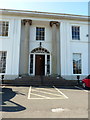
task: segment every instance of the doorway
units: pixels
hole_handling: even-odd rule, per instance
[[[45,55],[35,55],[35,75],[45,75]]]

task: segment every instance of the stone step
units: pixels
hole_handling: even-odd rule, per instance
[[[35,85],[42,86],[40,85],[47,86],[54,86],[52,85],[59,86],[72,86],[77,84],[77,81],[75,80],[66,80],[61,77],[57,78],[58,77],[44,76],[25,76],[21,78],[17,78],[14,80],[4,80],[3,84],[4,83],[6,85],[14,85],[18,86],[16,85],[21,86],[19,85],[24,86],[31,86],[29,85],[37,86]]]

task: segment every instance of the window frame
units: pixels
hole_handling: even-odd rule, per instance
[[[36,26],[36,38],[35,37],[36,41],[40,41],[38,42],[42,41],[41,42],[45,41],[45,28],[46,27]],[[38,29],[44,29],[43,31],[39,32],[37,30]],[[42,35],[43,33],[44,35]],[[38,33],[38,36],[37,34]],[[39,40],[39,38],[40,38],[40,39]]]
[[[81,31],[81,27],[80,26],[74,25],[71,26],[71,33],[72,33],[72,36],[71,37],[72,37],[72,40],[79,41],[81,39],[80,31]],[[73,31],[73,27],[74,27],[74,31]],[[79,29],[78,31],[77,29]],[[77,30],[77,31],[76,30]]]
[[[1,32],[0,38],[3,37],[1,38],[5,38],[9,37],[9,32],[10,24],[9,20],[0,20],[1,25],[0,23],[1,27],[2,27],[0,32]],[[5,30],[4,32],[3,31],[2,29],[4,28]],[[8,28],[6,25],[7,22],[8,26]],[[6,23],[3,24],[4,21]],[[6,33],[8,34],[6,35],[5,36]],[[2,26],[4,25],[4,27]],[[7,30],[6,32],[6,28]],[[2,34],[4,33],[4,35]]]
[[[1,57],[5,59],[5,61],[3,61],[0,60],[1,63],[0,64],[3,64],[3,62],[5,62],[5,67],[0,68],[1,70],[2,71],[3,71],[4,68],[5,70],[6,71],[2,72],[0,72],[0,74],[5,74],[6,73],[7,65],[7,55],[7,51],[0,51],[1,55],[2,56]],[[5,54],[6,56],[4,56],[1,54]],[[0,57],[0,59],[1,59],[1,58]],[[2,66],[3,65],[1,65],[1,66]]]
[[[81,75],[83,71],[82,68],[82,53],[72,53],[72,71],[73,75]],[[73,61],[74,59],[74,54],[80,54],[81,58],[80,57],[81,61],[81,67],[80,70],[81,68],[81,73],[74,73]]]
[[[29,71],[30,69],[29,73],[32,74],[33,74],[33,69],[34,63],[33,59],[34,61],[34,54],[30,54],[30,62],[29,60],[30,64],[29,62],[30,66]]]
[[[50,75],[50,67],[51,67],[50,63],[51,59],[49,54],[47,54],[47,74]],[[48,57],[49,57],[49,58],[48,59]]]

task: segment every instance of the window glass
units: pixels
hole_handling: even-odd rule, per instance
[[[8,36],[9,23],[9,22],[4,21],[0,21],[0,36]]]
[[[80,27],[74,26],[72,26],[72,39],[75,40],[80,40]]]
[[[73,74],[81,74],[82,73],[81,66],[81,54],[79,53],[73,53]]]
[[[33,54],[31,54],[30,57],[30,74],[33,74]]]
[[[89,74],[86,78],[86,79],[90,79],[90,75]]]
[[[50,74],[50,55],[47,55],[47,74]]]
[[[0,73],[5,73],[6,69],[6,57],[7,53],[5,52],[0,51]]]
[[[44,40],[45,38],[45,28],[37,27],[36,28],[36,40]]]

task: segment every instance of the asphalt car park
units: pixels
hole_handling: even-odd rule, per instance
[[[0,91],[0,95],[2,95],[2,106],[1,104],[2,109],[1,113],[3,118],[88,118],[88,114],[89,108],[88,103],[89,95],[89,91],[87,90],[85,90],[77,86],[71,87],[59,87],[53,86],[49,87],[45,86],[41,86],[37,87],[33,86],[26,87],[22,86],[6,86],[2,88],[2,91]]]

